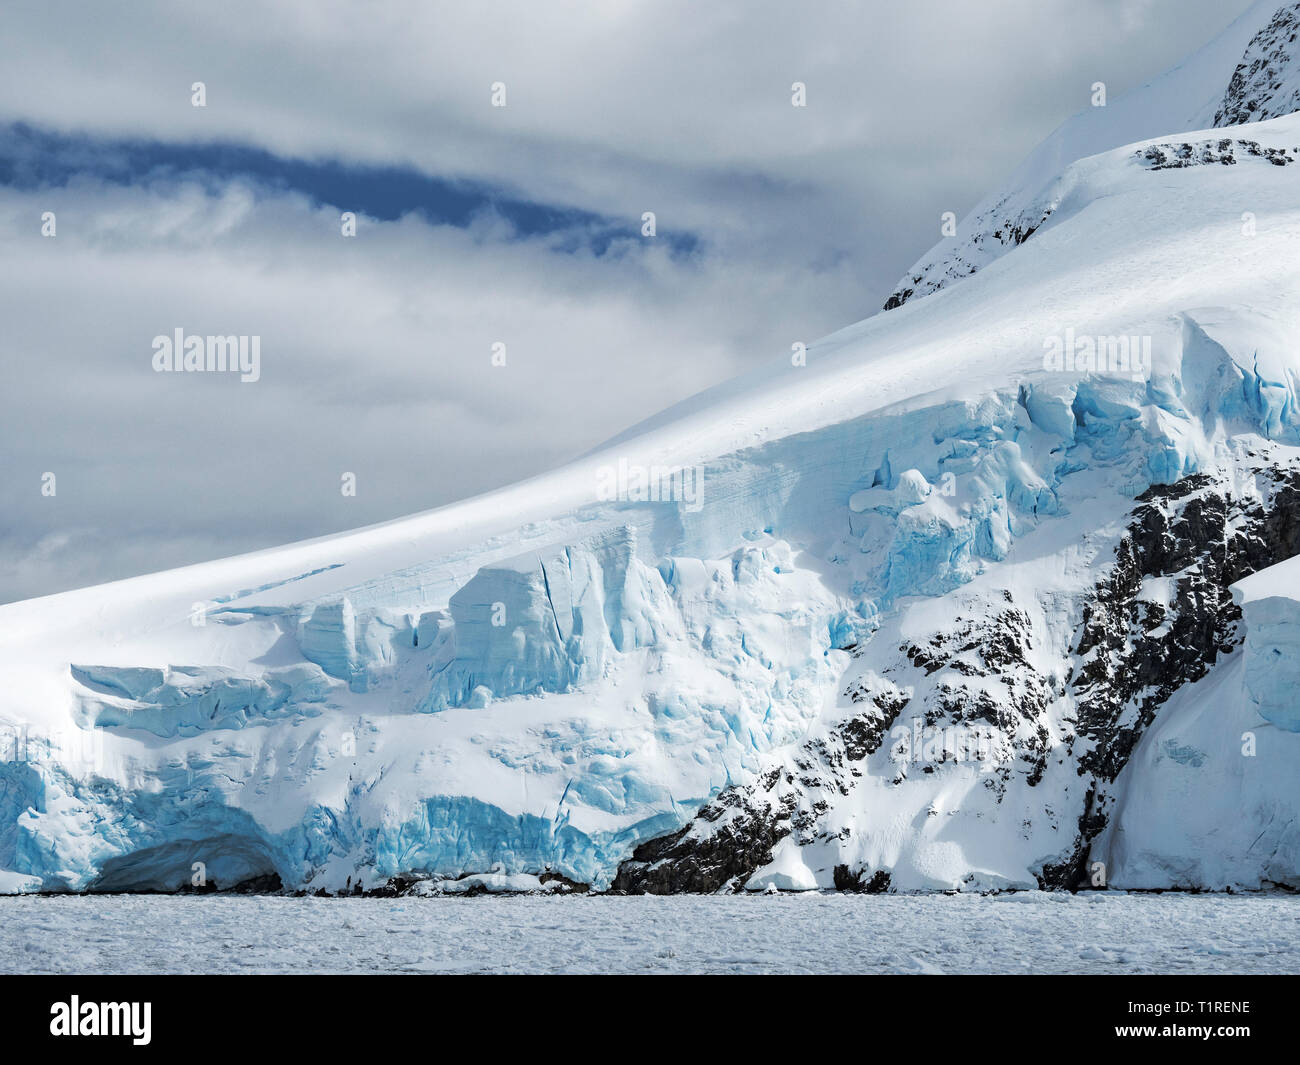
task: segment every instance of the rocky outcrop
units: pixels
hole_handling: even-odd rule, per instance
[[[1300,68],[1296,61],[1296,42],[1300,27],[1300,4],[1292,3],[1281,6],[1271,20],[1251,41],[1233,75],[1214,119],[1214,127],[1221,127],[1268,119],[1300,110]]]
[[[1300,553],[1300,469],[1259,465],[1245,487],[1205,474],[1149,489],[1139,497],[1105,572],[1079,600],[1077,632],[1056,667],[1046,669],[1032,610],[1003,589],[1002,604],[898,647],[892,676],[852,682],[843,693],[855,710],[749,785],[725,789],[679,832],[642,844],[620,869],[613,887],[626,892],[710,892],[756,885],[780,846],[832,847],[853,829],[838,807],[871,772],[893,774],[887,783],[897,790],[915,773],[940,775],[955,770],[964,753],[948,741],[953,735],[989,737],[980,781],[998,806],[1043,807],[1062,823],[1063,848],[1040,862],[1039,887],[1073,889],[1087,881],[1090,846],[1112,816],[1115,782],[1162,705],[1182,686],[1198,679],[1242,641],[1241,614],[1228,588],[1242,578]],[[888,891],[892,871],[850,860],[834,864],[829,885],[842,890]],[[1078,786],[1032,798],[1053,763],[1067,765]],[[912,713],[897,742],[918,744],[905,758],[882,748],[905,706]],[[944,737],[926,747],[917,759],[923,735]]]
[[[906,693],[893,688],[872,692],[860,686],[845,692],[860,709],[824,736],[807,742],[789,765],[768,769],[754,784],[727,788],[704,806],[694,821],[676,833],[641,844],[620,868],[611,886],[612,891],[637,894],[712,893],[730,887],[739,887],[757,869],[771,861],[776,844],[791,834],[806,842],[817,836],[820,820],[830,806],[821,793],[825,788],[846,796],[862,773],[864,760],[882,746],[888,730],[910,698]],[[843,883],[857,885],[857,878],[845,870]]]
[[[1285,166],[1295,162],[1297,157],[1295,148],[1262,146],[1257,140],[1220,138],[1193,142],[1172,142],[1148,145],[1135,153],[1140,166],[1155,171],[1209,165],[1231,166],[1241,162],[1261,160],[1276,166]]]

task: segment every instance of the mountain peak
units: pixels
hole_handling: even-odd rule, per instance
[[[1214,121],[1215,128],[1277,117],[1300,110],[1300,64],[1297,60],[1297,34],[1300,29],[1300,3],[1290,3],[1278,9],[1268,24],[1252,38],[1240,63],[1234,72]]]
[[[1070,184],[1069,171],[1078,162],[1119,147],[1157,139],[1167,140],[1197,131],[1271,119],[1300,110],[1300,64],[1295,57],[1300,19],[1300,1],[1273,8],[1266,3],[1256,4],[1187,60],[1131,92],[1072,116],[1043,141],[1000,186],[961,220],[956,233],[930,248],[902,277],[882,308],[887,311],[962,281],[1023,243],[1042,227],[1059,205],[1062,188]]]

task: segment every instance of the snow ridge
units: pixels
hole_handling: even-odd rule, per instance
[[[1074,180],[1070,163],[1132,141],[1154,137],[1167,142],[1149,147],[1148,154],[1166,150],[1172,157],[1230,163],[1234,161],[1232,148],[1207,134],[1196,141],[1168,141],[1169,135],[1263,120],[1300,111],[1300,62],[1297,58],[1296,30],[1300,23],[1300,4],[1290,3],[1274,12],[1266,27],[1251,37],[1243,57],[1238,49],[1243,25],[1257,26],[1260,15],[1273,9],[1260,3],[1190,61],[1122,99],[1074,117],[1026,160],[1001,190],[986,198],[958,224],[956,234],[935,245],[903,276],[883,306],[889,311],[967,278],[1026,241],[1041,229],[1071,190]],[[1218,77],[1228,57],[1241,57],[1213,115],[1171,109],[1165,99],[1172,85],[1184,108],[1187,75]],[[1247,141],[1238,141],[1238,155],[1251,151]]]

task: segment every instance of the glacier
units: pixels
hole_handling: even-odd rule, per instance
[[[1300,885],[1300,719],[1292,696],[1300,634],[1300,425],[1299,115],[1289,112],[1290,81],[1266,75],[1295,6],[1258,5],[1178,71],[1064,127],[961,227],[979,253],[938,245],[910,293],[887,310],[809,346],[806,366],[776,363],[670,410],[561,470],[449,507],[318,540],[0,607],[0,892],[174,890],[272,884],[308,892],[610,889],[623,891],[980,890],[1095,887],[1245,889]],[[609,468],[694,471],[700,498],[607,498]],[[1222,125],[1214,116],[1249,99],[1264,120]],[[1142,361],[1108,362],[1118,339],[1137,338]]]

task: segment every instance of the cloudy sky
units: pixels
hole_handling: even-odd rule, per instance
[[[1058,123],[1087,105],[1090,84],[1102,79],[1112,95],[1143,83],[1206,41],[1248,6],[1248,0],[932,0],[922,3],[629,0],[340,3],[329,0],[161,0],[124,6],[41,0],[7,4],[0,44],[0,320],[0,603],[312,536],[440,505],[560,464],[669,404],[877,310],[902,272],[936,240],[942,212],[964,213]],[[261,378],[153,372],[153,338],[175,331],[261,337]],[[790,106],[794,81],[806,83],[807,107]],[[341,212],[357,214],[356,237],[341,235]],[[356,496],[340,493],[342,473],[356,474]],[[656,214],[656,236],[641,235],[645,211]],[[193,83],[203,82],[207,106],[192,106]],[[493,107],[492,85],[504,84],[506,107]],[[493,344],[505,344],[505,366],[492,365]],[[45,212],[54,213],[55,236],[41,235]]]

